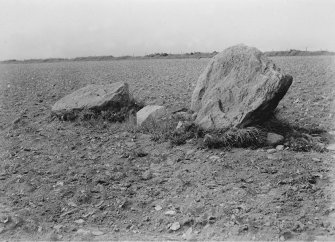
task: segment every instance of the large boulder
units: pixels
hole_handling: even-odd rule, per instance
[[[270,117],[271,113],[277,106],[279,102],[285,95],[291,84],[293,79],[291,75],[286,75],[270,60],[258,49],[242,45],[238,45],[229,48],[220,53],[213,58],[199,78],[191,99],[191,110],[197,113],[195,123],[205,129],[224,129],[230,127],[237,127],[241,128],[262,123]]]
[[[121,82],[114,83],[105,85],[98,85],[94,84],[88,85],[64,97],[55,103],[52,108],[52,113],[61,116],[73,113],[85,109],[97,111],[101,111],[111,109],[118,109],[129,104],[131,97],[129,93],[129,88],[127,83]]]
[[[166,110],[164,106],[154,105],[149,105],[147,106],[146,106],[137,112],[137,125],[139,126],[143,126],[148,124],[151,122],[155,122],[166,114]]]

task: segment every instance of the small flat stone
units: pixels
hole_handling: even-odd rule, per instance
[[[171,224],[173,225],[170,226],[170,230],[175,231],[179,230],[180,228],[181,227],[179,222],[175,222]]]
[[[152,105],[150,105],[143,108],[137,112],[137,125],[139,126],[143,126],[147,124],[149,124],[156,121],[162,117],[166,114],[166,110],[164,106]]]
[[[82,224],[86,221],[82,219],[78,219],[78,220],[73,221],[78,224]]]
[[[335,143],[329,145],[328,144],[327,149],[331,151],[335,151]]]
[[[37,231],[40,233],[43,231],[43,227],[39,226],[38,227]]]
[[[269,149],[268,148],[267,153],[272,154],[277,152],[277,150],[275,149]]]
[[[284,150],[284,146],[282,145],[277,145],[276,148],[276,150],[280,151]]]
[[[281,135],[274,133],[268,133],[267,136],[266,144],[272,146],[277,145],[283,142],[284,141],[284,137]]]
[[[191,155],[195,152],[192,148],[190,151],[189,149],[186,153],[186,156],[190,156]]]
[[[181,129],[184,123],[181,121],[179,121],[176,127],[176,131],[177,130]]]
[[[165,214],[165,215],[172,216],[176,215],[176,211],[172,210],[168,210],[170,211],[166,211]]]
[[[71,201],[67,203],[68,205],[74,207],[78,207],[78,205]]]
[[[208,158],[213,161],[220,160],[220,157],[215,155],[213,155]]]
[[[162,210],[162,206],[158,205],[156,205],[155,208],[156,211],[158,211]]]
[[[95,236],[99,236],[104,234],[105,233],[99,230],[94,230],[90,232]]]
[[[316,162],[320,162],[322,160],[318,158],[312,158],[312,160]]]
[[[329,131],[329,134],[335,136],[335,131],[333,130],[334,131]]]
[[[91,231],[83,229],[78,229],[76,233],[79,234],[83,235],[87,235],[91,234]]]
[[[188,150],[185,155],[185,159],[190,159],[194,156],[195,152],[195,150],[191,149],[193,150]]]

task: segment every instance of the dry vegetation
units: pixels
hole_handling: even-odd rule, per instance
[[[182,235],[200,239],[290,239],[314,239],[319,235],[329,235],[335,232],[325,217],[329,212],[327,195],[324,190],[327,179],[329,154],[314,151],[301,153],[293,150],[302,151],[309,139],[325,142],[322,130],[331,130],[333,118],[330,105],[333,100],[335,82],[334,57],[273,57],[276,64],[294,77],[293,85],[279,106],[277,116],[282,121],[276,126],[272,124],[271,128],[288,133],[286,142],[301,140],[301,146],[296,141],[297,148],[269,154],[262,148],[245,149],[239,148],[209,149],[198,144],[197,136],[204,137],[196,128],[191,126],[183,138],[171,132],[177,121],[170,122],[139,130],[127,123],[110,123],[108,118],[99,120],[86,116],[75,122],[65,122],[50,118],[50,107],[60,98],[87,84],[127,81],[135,98],[149,104],[165,105],[170,110],[188,106],[197,79],[209,59],[142,60],[99,61],[27,64],[8,64],[0,65],[1,104],[0,108],[1,152],[0,192],[3,206],[11,209],[8,213],[0,212],[11,218],[10,222],[0,224],[0,233],[6,238],[63,239],[94,239],[123,238],[151,239],[181,239]],[[227,136],[219,136],[219,142],[231,142],[227,137],[238,140],[234,133]],[[252,140],[258,130],[248,129],[243,131]],[[171,231],[171,225],[178,222],[181,227],[176,231]]]

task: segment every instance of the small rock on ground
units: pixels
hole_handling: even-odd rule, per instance
[[[335,151],[335,143],[329,145],[328,144],[327,149],[331,151]]]
[[[158,205],[156,205],[155,208],[156,211],[158,211],[162,210],[162,206]]]
[[[284,141],[284,137],[281,135],[274,133],[269,132],[267,135],[266,144],[272,146],[277,145],[283,142]]]
[[[148,180],[152,178],[153,176],[151,171],[149,170],[145,171],[142,175],[142,179],[144,180]]]
[[[267,153],[272,154],[277,152],[277,150],[275,149],[269,149],[268,148]]]
[[[176,222],[172,223],[172,224],[169,229],[172,231],[176,231],[180,229],[180,227],[181,227],[179,222]]]
[[[137,113],[137,124],[138,126],[142,126],[148,124],[152,121],[156,121],[160,118],[164,116],[166,114],[166,110],[164,106],[152,105],[150,105],[143,108],[139,111]]]
[[[76,233],[82,235],[87,235],[91,234],[91,231],[83,229],[78,229]]]
[[[95,236],[99,236],[104,234],[105,233],[99,230],[94,230],[90,232]]]
[[[176,211],[172,210],[168,210],[170,211],[166,211],[165,214],[165,215],[172,216],[176,215]]]
[[[182,236],[182,239],[187,240],[191,240],[192,238],[192,232],[193,230],[191,226]]]

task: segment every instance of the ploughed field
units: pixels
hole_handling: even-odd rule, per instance
[[[70,62],[25,64],[6,64],[0,66],[1,73],[2,99],[3,99],[1,112],[6,114],[0,120],[2,128],[21,112],[26,109],[31,109],[36,106],[35,110],[47,112],[54,103],[62,97],[88,84],[102,84],[120,81],[127,81],[134,97],[144,101],[148,104],[163,104],[167,107],[189,107],[191,96],[198,78],[210,59],[156,59],[154,60],[142,60]],[[330,124],[330,105],[332,89],[334,74],[334,57],[273,57],[274,62],[294,78],[293,83],[284,99],[280,103],[279,108],[284,118],[290,122],[305,126],[328,128]]]
[[[62,97],[88,84],[102,84],[121,81],[127,82],[135,98],[150,104],[164,105],[170,110],[181,107],[189,107],[192,93],[199,76],[210,59],[156,59],[152,60],[137,60],[70,62],[27,64],[0,64],[0,130],[1,134],[0,187],[1,207],[0,235],[4,238],[61,239],[213,239],[260,239],[265,240],[288,239],[314,239],[320,236],[332,236],[334,229],[326,218],[331,211],[329,203],[331,198],[327,191],[331,157],[329,153],[280,151],[270,154],[264,149],[230,149],[210,150],[199,147],[192,140],[181,146],[171,146],[168,142],[158,143],[152,140],[149,135],[132,130],[125,124],[111,124],[91,122],[64,122],[50,118],[51,106]],[[293,77],[293,84],[279,105],[278,117],[307,130],[332,130],[334,117],[332,104],[335,94],[335,70],[334,57],[278,57],[272,58],[276,64]]]

